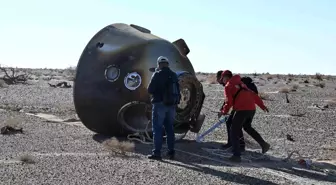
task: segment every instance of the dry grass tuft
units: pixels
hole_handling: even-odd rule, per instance
[[[318,87],[323,88],[325,87],[325,83],[324,82],[320,82],[315,84],[314,85]]]
[[[34,158],[33,157],[33,156],[26,154],[21,156],[20,156],[19,160],[23,162],[24,163],[30,164],[34,164],[35,162]]]
[[[116,138],[114,137],[112,138],[107,140],[103,142],[103,146],[104,146],[110,151],[115,153],[119,153],[125,156],[126,152],[130,152],[134,151],[135,146],[133,142],[125,141],[120,141]]]
[[[290,91],[290,89],[286,87],[284,87],[280,89],[279,92],[280,93],[289,93]]]

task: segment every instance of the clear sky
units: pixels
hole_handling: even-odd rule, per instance
[[[221,0],[141,0],[54,0],[0,0],[0,64],[11,66],[37,68],[64,68],[77,65],[78,60],[84,48],[93,35],[102,28],[113,23],[119,23],[136,24],[148,28],[156,35],[171,41],[184,38],[191,50],[189,57],[193,64],[196,71],[215,72],[220,69],[229,69],[237,73],[269,72],[286,74],[291,73],[313,74],[317,72],[325,74],[336,74],[336,0]]]

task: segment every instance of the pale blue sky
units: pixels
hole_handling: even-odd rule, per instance
[[[55,1],[47,0],[0,0],[0,63],[9,66],[40,68],[64,68],[77,65],[78,60],[87,43],[95,33],[107,25],[114,23],[136,24],[148,28],[156,35],[172,41],[182,38],[186,41],[191,50],[189,57],[193,64],[196,71],[215,72],[219,69],[231,69],[234,73],[259,72],[312,74],[318,72],[326,74],[336,74],[336,0],[231,0],[171,0],[167,1],[153,0],[89,0],[59,0]]]

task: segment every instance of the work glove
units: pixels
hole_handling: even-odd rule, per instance
[[[222,112],[221,112],[218,112],[217,114],[219,120],[220,118],[223,114]]]
[[[218,115],[218,119],[219,119],[223,116],[228,116],[230,114],[225,114],[221,112],[218,112],[217,117]]]

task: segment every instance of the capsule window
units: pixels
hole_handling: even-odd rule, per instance
[[[142,83],[142,79],[140,75],[136,72],[131,72],[133,73],[128,73],[124,79],[124,84],[126,88],[130,90],[134,90],[138,88],[141,84]]]
[[[120,69],[112,65],[111,65],[107,67],[105,71],[105,77],[108,81],[112,82],[116,81],[119,78],[120,74]]]

